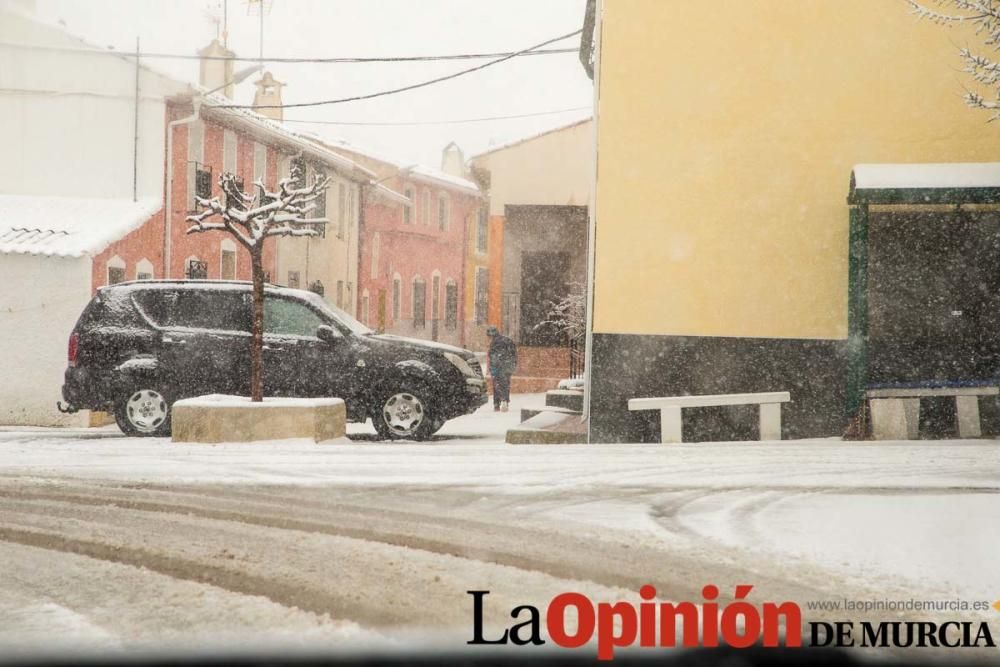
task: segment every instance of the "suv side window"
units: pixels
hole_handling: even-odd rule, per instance
[[[179,327],[209,330],[247,332],[251,330],[248,294],[239,291],[183,290],[171,291],[165,290],[149,291],[142,295],[139,300],[144,312],[160,327]]]
[[[290,335],[310,337],[316,337],[317,328],[327,323],[319,315],[302,303],[293,300],[270,296],[265,298],[264,305],[264,328],[265,334],[278,335]]]

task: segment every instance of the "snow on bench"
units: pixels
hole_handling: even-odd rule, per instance
[[[981,437],[982,433],[978,402],[979,396],[999,395],[1000,387],[954,383],[937,384],[917,383],[908,385],[877,387],[866,390],[866,395],[870,402],[873,438],[880,440],[912,440],[918,437],[919,425],[920,397],[956,397],[956,415],[959,437]]]
[[[681,412],[683,408],[759,404],[760,440],[781,440],[781,403],[790,401],[790,392],[767,392],[759,393],[679,396],[629,399],[628,404],[629,411],[659,410],[661,417],[661,443],[682,443],[682,419]]]

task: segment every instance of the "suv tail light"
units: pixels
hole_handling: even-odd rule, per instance
[[[75,367],[77,362],[79,339],[79,334],[75,332],[70,335],[68,346],[68,362],[70,367]]]

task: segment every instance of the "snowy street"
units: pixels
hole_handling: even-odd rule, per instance
[[[995,520],[1000,490],[1000,449],[992,440],[857,444],[828,441],[664,445],[512,446],[503,443],[503,431],[517,422],[518,407],[541,403],[538,396],[516,396],[510,414],[487,409],[447,424],[437,441],[427,444],[370,442],[371,425],[352,425],[353,442],[323,445],[297,441],[251,445],[179,445],[158,438],[124,438],[114,427],[92,430],[0,430],[0,645],[13,648],[49,647],[53,636],[72,646],[133,649],[171,645],[182,637],[198,645],[337,646],[431,638],[456,649],[471,637],[471,602],[466,590],[491,590],[485,610],[488,627],[505,623],[516,604],[543,605],[557,593],[573,590],[604,600],[635,599],[639,585],[653,583],[662,599],[698,601],[702,585],[714,582],[729,597],[736,583],[753,583],[752,601],[797,601],[808,619],[841,618],[848,614],[805,610],[812,600],[941,599],[996,600],[1000,595]],[[998,621],[993,610],[959,617]]]

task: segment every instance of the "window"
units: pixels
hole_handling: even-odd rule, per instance
[[[370,325],[369,320],[369,295],[366,289],[362,297],[362,309],[361,307],[362,322],[367,325]]]
[[[453,280],[449,280],[446,285],[445,312],[445,326],[449,329],[454,329],[457,327],[458,313],[458,293],[457,286]]]
[[[300,287],[300,271],[288,271],[288,279],[287,286],[291,288],[296,288],[296,289]]]
[[[372,279],[377,279],[379,276],[378,267],[379,263],[380,245],[380,234],[376,232],[372,236],[371,264],[370,275]]]
[[[338,308],[343,308],[344,290],[344,281],[338,280],[336,288],[336,304]]]
[[[447,195],[441,194],[438,198],[438,225],[440,230],[443,231],[447,230],[449,226],[449,201]]]
[[[404,195],[411,203],[403,207],[403,220],[404,224],[412,224],[415,212],[413,208],[415,204],[414,199],[414,190],[410,187],[406,187],[404,190]]]
[[[228,239],[223,239],[221,246],[221,260],[220,277],[224,280],[235,280],[236,276],[236,247],[234,242]]]
[[[267,147],[263,144],[254,142],[254,169],[253,174],[254,182],[259,181],[266,184],[266,169]]]
[[[421,328],[425,327],[426,321],[426,286],[424,282],[420,277],[414,278],[413,287],[413,324],[415,328]]]
[[[440,275],[434,275],[432,278],[432,287],[431,302],[432,320],[438,320],[440,316]]]
[[[345,233],[345,223],[347,199],[346,194],[346,186],[342,183],[338,185],[338,224],[337,239],[344,239]]]
[[[477,231],[476,238],[477,244],[476,248],[478,253],[483,254],[487,253],[488,249],[488,208],[484,206],[477,209],[476,227]]]
[[[266,334],[316,337],[318,327],[325,324],[320,316],[304,304],[294,300],[277,297],[270,297],[265,299],[264,306],[264,329]]]
[[[477,325],[482,325],[487,322],[488,314],[488,282],[489,272],[487,268],[478,267],[476,274],[475,297],[475,313]]]
[[[188,279],[207,279],[208,275],[207,276],[208,263],[193,257],[186,260],[185,277]]]
[[[136,280],[152,280],[154,271],[152,263],[148,259],[144,258],[137,263],[136,272]]]
[[[300,157],[292,157],[289,161],[289,178],[293,178],[291,188],[300,189],[305,187],[307,182],[307,166],[305,160]]]
[[[429,190],[425,190],[423,193],[423,225],[430,225],[431,219],[431,195]]]
[[[401,278],[397,275],[393,278],[392,301],[392,316],[393,322],[398,322],[400,318],[401,302]]]
[[[188,124],[187,183],[187,210],[192,211],[197,209],[197,201],[196,197],[207,198],[211,197],[211,168],[204,165],[204,126],[201,120]]]
[[[116,255],[109,260],[107,264],[107,284],[110,285],[123,282],[127,280],[125,263],[123,259]]]
[[[326,218],[326,190],[322,190],[315,202],[315,208],[308,213],[308,217],[315,218]],[[325,229],[326,225],[320,225],[316,227],[321,237],[325,237]],[[317,169],[314,176],[322,180],[326,175],[324,171]]]
[[[175,292],[152,291],[142,293],[141,302],[143,309],[159,326],[170,327],[180,327],[227,331],[249,332],[251,328],[249,294],[235,291],[179,290]]]

